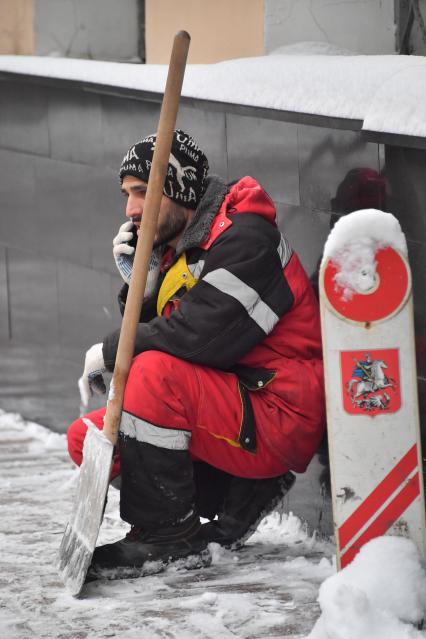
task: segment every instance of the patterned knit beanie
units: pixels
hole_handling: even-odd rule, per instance
[[[165,196],[186,208],[196,209],[205,189],[205,179],[209,171],[208,159],[192,137],[181,130],[174,130],[173,138],[167,173],[163,192]],[[131,147],[123,159],[119,173],[120,181],[127,175],[135,176],[146,182],[148,181],[156,139],[156,133],[146,137]]]

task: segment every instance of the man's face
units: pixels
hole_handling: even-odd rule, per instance
[[[164,243],[174,248],[192,216],[193,211],[182,207],[163,195],[161,201],[156,233],[154,240],[154,248]],[[136,177],[132,176],[125,176],[122,185],[122,193],[127,198],[126,211],[126,216],[132,220],[138,230],[138,236],[144,209],[147,183]]]

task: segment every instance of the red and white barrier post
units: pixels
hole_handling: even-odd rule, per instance
[[[332,231],[325,246],[320,275],[320,294],[333,509],[339,567],[345,567],[368,540],[386,534],[403,535],[411,538],[426,559],[425,514],[414,339],[411,278],[405,238],[395,217],[390,214],[375,210],[365,210],[352,213],[340,219]]]

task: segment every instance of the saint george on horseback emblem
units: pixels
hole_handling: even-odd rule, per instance
[[[344,351],[340,353],[341,361],[343,404],[346,412],[353,414],[365,414],[372,416],[382,413],[392,413],[398,411],[401,406],[399,364],[398,349],[381,349],[366,351]]]

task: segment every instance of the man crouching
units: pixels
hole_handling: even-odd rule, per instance
[[[121,476],[120,515],[132,528],[123,540],[95,548],[90,571],[136,567],[141,575],[154,561],[157,569],[182,558],[191,567],[209,563],[208,543],[212,541],[233,548],[240,546],[254,531],[262,518],[277,506],[294,482],[293,471],[304,472],[322,437],[325,419],[318,302],[299,259],[277,227],[275,205],[256,179],[245,177],[230,185],[208,172],[208,159],[191,136],[178,129],[174,134],[134,356],[126,388],[112,478]],[[118,269],[125,282],[118,299],[123,311],[132,271],[134,249],[141,223],[156,136],[152,135],[133,145],[125,156],[119,172],[127,218],[114,240],[113,251]],[[119,334],[117,330],[87,351],[80,389],[87,404],[92,390],[104,390],[101,374],[114,368]],[[86,426],[80,418],[69,427],[68,436],[70,455],[80,464]],[[105,408],[86,415],[101,429]],[[200,516],[211,520],[202,526]]]

